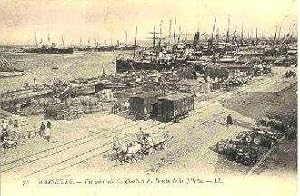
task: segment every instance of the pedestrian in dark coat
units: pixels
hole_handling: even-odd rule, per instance
[[[226,122],[227,126],[229,126],[233,124],[233,120],[231,116],[231,115],[230,113],[227,117]]]
[[[39,135],[42,136],[43,136],[45,131],[46,127],[43,121],[40,127]]]
[[[47,121],[47,128],[49,128],[50,130],[51,126],[51,122],[49,121]]]

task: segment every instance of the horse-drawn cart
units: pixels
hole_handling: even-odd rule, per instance
[[[172,139],[168,134],[163,134],[159,136],[157,135],[154,137],[152,136],[148,133],[141,132],[136,135],[136,139],[130,142],[125,143],[121,144],[122,143],[118,140],[114,141],[112,148],[112,152],[109,156],[111,160],[112,161],[116,161],[122,164],[127,163],[133,163],[134,161],[143,160],[145,155],[146,156],[156,151],[159,151],[165,149],[166,145],[166,143]]]

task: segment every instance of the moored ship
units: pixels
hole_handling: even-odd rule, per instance
[[[48,47],[44,45],[41,47],[35,48],[31,48],[25,49],[23,50],[27,53],[31,53],[46,54],[72,54],[74,51],[74,49],[70,47],[68,48],[58,48],[53,46],[49,47]]]

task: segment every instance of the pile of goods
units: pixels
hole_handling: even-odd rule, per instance
[[[88,96],[81,96],[74,98],[70,98],[66,100],[67,105],[72,106],[80,106],[85,114],[88,114],[96,112],[102,111],[102,105],[98,100],[96,97]]]
[[[241,75],[230,77],[226,79],[223,83],[223,87],[224,86],[226,90],[229,90],[234,87],[238,87],[248,83],[252,80],[252,77],[244,74],[241,74]]]
[[[80,118],[84,113],[82,107],[78,106],[69,105],[71,106],[69,106],[63,103],[58,104],[49,106],[46,108],[45,117],[50,118],[52,118],[56,120],[70,120]]]
[[[21,106],[17,106],[18,110],[15,112],[18,114],[26,116],[26,115],[30,115],[43,114],[48,106],[51,105],[53,105],[61,103],[61,101],[59,98],[47,97],[41,97],[43,98],[36,99],[32,99],[26,104],[23,103]],[[17,105],[19,105],[18,103]]]
[[[213,151],[219,154],[224,155],[226,159],[240,163],[244,165],[249,166],[253,165],[258,162],[261,158],[268,150],[277,145],[279,140],[283,137],[283,133],[273,132],[267,131],[256,128],[251,131],[247,131],[239,133],[235,139],[230,139],[222,140],[216,143],[212,148]]]
[[[136,139],[130,142],[124,143],[126,144],[121,144],[120,141],[114,141],[112,148],[113,153],[108,155],[108,156],[111,161],[116,161],[122,164],[127,163],[133,163],[134,161],[143,160],[144,156],[146,156],[156,151],[162,150],[166,148],[166,143],[172,139],[168,134],[164,134],[160,137],[153,137],[148,133],[141,132],[136,135]]]
[[[296,77],[296,72],[289,70],[290,71],[286,71],[284,75],[285,79],[286,78]]]
[[[47,106],[46,109],[45,116],[48,118],[53,118],[57,120],[71,120],[76,119],[81,117],[85,114],[88,114],[96,112],[102,111],[102,107],[100,103],[99,104],[97,98],[92,97],[88,96],[81,96],[79,97],[66,99],[64,102],[51,105]]]

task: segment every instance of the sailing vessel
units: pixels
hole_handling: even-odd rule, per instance
[[[133,70],[133,71],[138,70],[156,70],[160,71],[165,70],[169,70],[171,69],[178,64],[178,60],[176,57],[175,53],[168,54],[167,49],[169,45],[163,46],[162,39],[162,31],[160,28],[160,32],[156,32],[155,25],[153,31],[149,33],[153,35],[152,36],[153,46],[143,51],[138,51],[137,48],[137,40],[136,42],[137,34],[137,29],[136,27],[136,32],[134,46],[134,51],[133,58],[126,59],[122,58],[117,58],[116,61],[116,72],[119,73],[128,71]],[[161,24],[160,27],[161,29]]]

